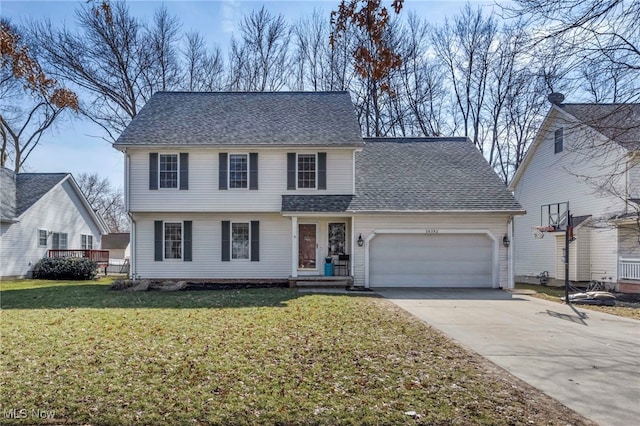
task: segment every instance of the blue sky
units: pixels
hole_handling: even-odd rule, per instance
[[[338,6],[340,0],[283,0],[265,1],[231,0],[168,0],[162,1],[139,0],[128,2],[131,13],[145,21],[151,21],[154,11],[163,3],[171,14],[178,16],[185,31],[196,30],[204,34],[210,44],[216,43],[225,50],[242,17],[254,9],[264,6],[273,14],[283,14],[289,22],[294,22],[318,9],[328,14]],[[85,120],[68,116],[42,137],[40,145],[27,160],[25,172],[71,172],[76,176],[84,172],[91,173],[95,172],[110,179],[114,186],[123,187],[123,158],[121,153],[112,148],[110,144],[100,137],[102,133],[99,127]],[[32,19],[50,18],[52,22],[72,28],[74,24],[74,10],[86,2],[73,0],[67,1],[14,1],[0,0],[0,16],[6,17],[18,25]],[[464,4],[465,0],[405,0],[402,16],[411,10],[435,23],[442,21],[444,17],[456,14]],[[492,5],[493,0],[469,0],[473,4]],[[383,0],[384,6],[389,6],[392,0]]]

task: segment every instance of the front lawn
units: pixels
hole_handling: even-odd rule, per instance
[[[576,307],[594,310],[614,315],[640,320],[640,303],[627,303],[621,304],[617,302],[616,306],[575,305]],[[558,287],[544,286],[532,284],[528,284],[516,283],[515,288],[523,290],[532,290],[536,292],[532,296],[547,300],[553,301],[557,303],[564,303],[560,298],[564,298],[565,292],[564,287]]]
[[[302,294],[290,289],[269,289],[133,293],[108,291],[106,281],[73,283],[22,281],[1,284],[0,405],[3,423],[142,424],[156,425],[249,424],[590,424],[586,420],[476,355],[465,350],[385,300],[373,297]]]

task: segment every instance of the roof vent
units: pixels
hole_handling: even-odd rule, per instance
[[[549,94],[547,98],[552,104],[559,105],[563,102],[565,98],[563,94],[561,93],[555,92],[550,94]]]

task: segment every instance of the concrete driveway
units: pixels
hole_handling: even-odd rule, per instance
[[[602,425],[637,425],[640,418],[640,321],[622,318],[577,307],[573,307],[500,290],[454,289],[389,289],[376,289],[377,293],[491,361],[582,415]]]

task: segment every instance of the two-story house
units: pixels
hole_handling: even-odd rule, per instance
[[[638,225],[640,188],[640,104],[564,104],[562,96],[553,95],[551,108],[544,120],[530,149],[510,185],[517,199],[528,213],[515,219],[516,280],[526,282],[537,281],[535,276],[546,270],[551,278],[564,281],[565,239],[564,232],[547,232],[536,235],[535,227],[548,225],[555,220],[564,220],[563,211],[568,208],[574,219],[574,239],[569,248],[569,280],[577,282],[587,282],[593,279],[609,281],[623,291],[634,292],[640,291],[640,232]]]
[[[23,277],[30,275],[36,262],[44,257],[90,257],[95,260],[100,260],[101,236],[109,232],[107,226],[101,217],[90,206],[72,175],[68,173],[15,173],[7,168],[0,168],[0,278]]]
[[[359,286],[431,286],[496,287],[510,285],[509,224],[514,215],[524,212],[470,141],[465,138],[363,139],[348,92],[210,93],[156,92],[114,144],[125,156],[125,202],[131,218],[131,275],[136,278],[205,280],[215,282],[227,280],[285,280],[324,276],[326,257],[344,262],[338,272]]]

